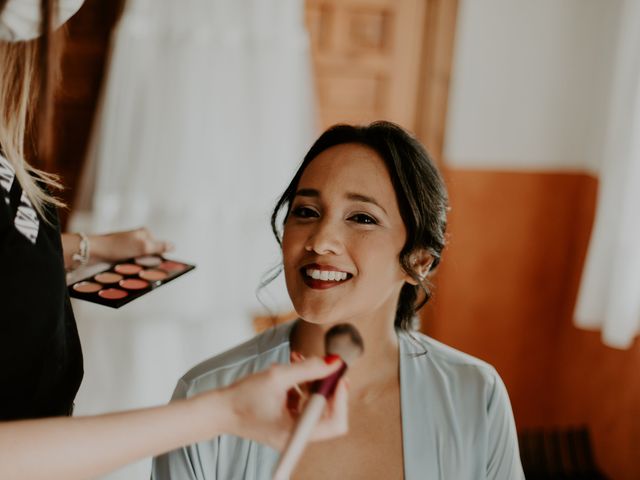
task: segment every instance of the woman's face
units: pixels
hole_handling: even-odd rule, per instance
[[[405,243],[406,232],[389,174],[382,160],[374,150],[359,144],[342,144],[327,149],[310,162],[301,178],[284,228],[283,239],[284,268],[288,292],[298,314],[309,323],[328,324],[348,321],[356,324],[360,318],[367,321],[376,318],[383,322],[394,319],[400,289],[409,277],[400,266],[399,255]]]

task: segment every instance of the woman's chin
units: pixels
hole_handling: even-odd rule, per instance
[[[335,311],[330,310],[325,312],[319,311],[303,311],[297,310],[300,319],[310,324],[316,325],[320,327],[325,326],[331,326],[342,323],[347,323],[356,324],[357,322],[353,315],[349,315],[341,314]]]
[[[320,326],[327,325],[333,325],[337,323],[341,323],[341,317],[334,313],[326,312],[328,313],[316,312],[299,312],[299,317],[304,321],[308,323]]]
[[[300,315],[301,320],[302,320],[307,323],[317,325],[322,325],[329,324],[331,323],[326,320],[326,318],[310,315]]]

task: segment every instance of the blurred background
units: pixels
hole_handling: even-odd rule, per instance
[[[636,336],[640,322],[640,182],[640,34],[640,2],[620,0],[258,0],[132,0],[88,1],[68,25],[61,90],[56,103],[56,164],[52,170],[62,173],[68,210],[61,213],[69,230],[105,231],[143,225],[178,245],[173,257],[199,265],[195,272],[117,311],[79,301],[74,304],[85,355],[85,377],[75,408],[79,415],[167,402],[178,377],[190,366],[245,339],[264,327],[267,312],[253,294],[262,276],[279,258],[268,224],[269,211],[313,139],[326,127],[338,122],[395,121],[415,133],[433,155],[444,174],[451,198],[449,242],[436,276],[434,298],[421,314],[424,333],[493,364],[508,386],[529,478],[574,478],[561,473],[578,462],[616,479],[640,479],[640,348]],[[266,305],[286,318],[291,309],[280,282],[263,292]],[[148,478],[148,461],[112,474],[109,478]],[[570,439],[578,427],[590,436]]]

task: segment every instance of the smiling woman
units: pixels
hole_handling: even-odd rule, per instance
[[[399,293],[405,282],[417,283],[402,267],[397,258],[406,240],[406,232],[387,168],[376,151],[360,144],[348,143],[333,146],[322,152],[305,169],[287,215],[282,242],[285,275],[288,291],[297,312],[306,322],[321,324],[327,322],[349,322],[357,324],[358,329],[374,329],[378,334],[385,330],[390,338],[395,338],[394,325],[388,319],[393,318],[397,306]],[[424,254],[426,265],[414,266],[423,269],[431,262],[431,255]],[[340,282],[330,280],[337,274],[347,278]]]
[[[361,211],[354,211],[350,221],[364,225],[377,225],[380,229],[404,231],[406,238],[400,250],[399,259],[402,268],[412,278],[402,287],[394,326],[406,330],[414,328],[415,312],[429,300],[430,294],[425,275],[438,265],[445,242],[446,218],[448,205],[447,192],[438,171],[420,143],[397,126],[387,122],[378,122],[364,128],[341,125],[331,128],[320,137],[311,148],[291,182],[278,202],[272,216],[272,228],[278,241],[283,246],[277,226],[277,218],[280,211],[287,206],[286,220],[297,215],[294,207],[297,197],[320,199],[320,191],[301,183],[302,177],[307,181],[316,177],[315,172],[320,172],[327,180],[333,176],[330,170],[348,161],[348,180],[353,188],[344,192],[345,199],[368,208]],[[382,203],[382,195],[393,208],[385,209]],[[374,163],[373,169],[369,171],[364,164]],[[416,266],[421,266],[422,272],[416,272]],[[325,170],[315,164],[324,163]],[[399,211],[399,217],[389,215]],[[313,214],[302,211],[302,215]],[[306,173],[308,168],[314,172]]]
[[[300,318],[293,323],[281,325],[230,351],[197,366],[180,379],[173,398],[181,398],[227,384],[243,372],[259,371],[272,364],[322,354],[324,334],[335,324],[348,322],[356,326],[367,348],[362,357],[347,371],[350,384],[350,431],[345,437],[315,445],[304,453],[292,478],[313,479],[328,478],[485,479],[523,479],[513,418],[506,390],[498,374],[490,365],[441,344],[413,330],[416,311],[430,299],[426,277],[438,265],[445,242],[447,196],[443,181],[423,146],[401,128],[385,121],[362,127],[340,125],[327,130],[311,148],[274,210],[271,225],[283,252],[283,268],[289,295]],[[270,478],[278,458],[277,452],[252,442],[224,435],[214,441],[190,446],[155,459],[153,476],[157,479],[183,479]],[[284,212],[282,228],[278,227],[280,212]]]

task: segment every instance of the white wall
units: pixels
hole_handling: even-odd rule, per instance
[[[621,0],[460,0],[454,60],[450,92],[445,158],[453,167],[537,170],[596,170],[601,156],[602,139]]]

